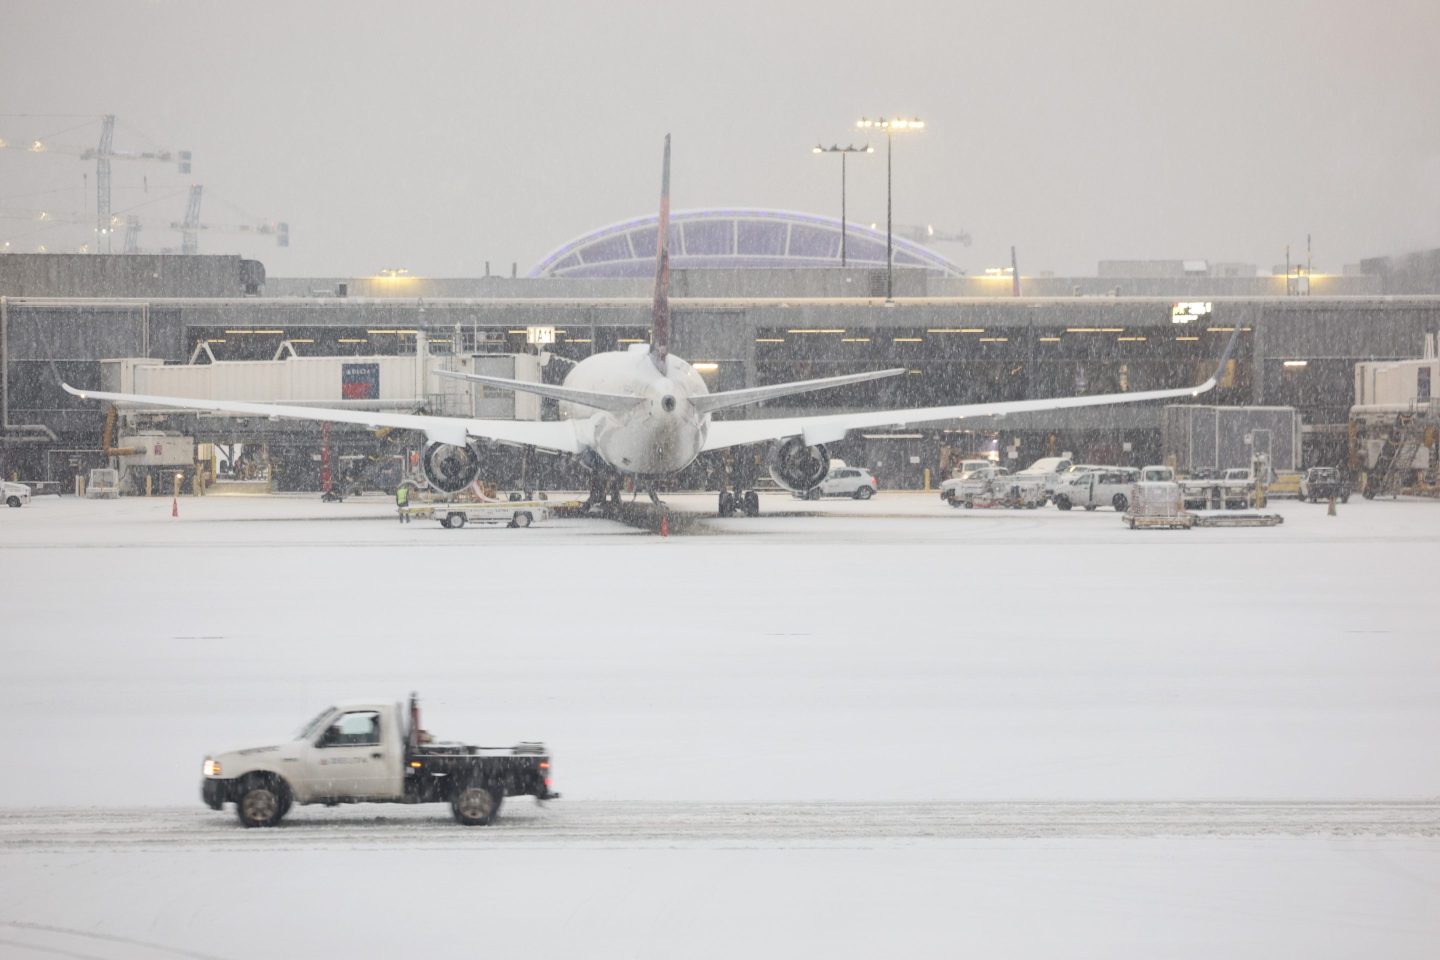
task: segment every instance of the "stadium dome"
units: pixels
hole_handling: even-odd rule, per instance
[[[669,239],[671,269],[840,268],[841,223],[839,219],[785,211],[757,209],[716,209],[672,212]],[[653,277],[658,214],[606,226],[569,242],[548,255],[528,273],[529,277]],[[846,266],[880,268],[885,267],[885,232],[850,223],[846,232]],[[895,236],[893,246],[896,267],[925,269],[949,276],[960,276],[963,272],[956,265],[919,244]]]

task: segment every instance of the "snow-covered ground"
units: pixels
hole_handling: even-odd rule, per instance
[[[711,498],[674,496],[675,535],[664,539],[606,520],[561,520],[526,530],[400,525],[382,499],[185,498],[175,519],[168,499],[93,502],[48,498],[0,514],[0,758],[0,955],[175,956],[243,956],[281,943],[278,956],[383,955],[423,940],[431,957],[515,950],[585,956],[885,955],[1128,956],[1428,956],[1440,933],[1440,606],[1433,600],[1440,503],[1353,501],[1329,518],[1323,506],[1282,502],[1279,528],[1129,532],[1111,512],[951,510],[932,495],[885,493],[870,503],[766,497],[760,519],[707,517]],[[564,799],[541,811],[514,803],[506,823],[482,831],[450,826],[444,807],[299,808],[279,831],[247,831],[199,804],[200,761],[207,751],[276,741],[335,699],[399,698],[415,689],[436,734],[486,743],[546,739]]]

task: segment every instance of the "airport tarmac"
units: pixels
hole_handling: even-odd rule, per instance
[[[1324,506],[1280,501],[1281,527],[1130,532],[1112,511],[952,510],[932,494],[885,492],[869,503],[765,497],[760,518],[712,518],[712,496],[669,496],[679,531],[666,539],[611,520],[559,519],[524,530],[400,523],[380,496],[324,505],[316,497],[188,498],[104,501],[47,498],[1,515],[0,747],[10,770],[0,786],[0,938],[16,956],[239,956],[265,949],[267,924],[278,923],[298,955],[404,949],[414,926],[384,910],[381,890],[405,883],[441,917],[517,921],[486,933],[489,949],[524,949],[540,926],[554,951],[602,956],[621,928],[654,930],[651,956],[671,955],[665,932],[691,931],[685,956],[765,953],[766,943],[834,956],[953,955],[936,945],[1021,953],[1212,955],[1427,956],[1440,931],[1431,896],[1440,883],[1440,661],[1428,571],[1440,542],[1440,504],[1352,501],[1329,518]],[[564,799],[486,830],[451,827],[444,807],[301,808],[277,831],[248,831],[199,804],[200,763],[206,752],[277,741],[336,699],[399,698],[418,690],[428,727],[443,737],[486,743],[546,740]],[[370,870],[377,881],[348,884],[356,918],[341,929],[293,906]],[[435,940],[432,956],[467,956],[466,940]]]

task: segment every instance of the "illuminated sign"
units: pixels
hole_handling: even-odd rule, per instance
[[[556,340],[556,328],[552,326],[530,326],[526,328],[527,342],[532,345],[546,345],[553,344]]]
[[[1212,311],[1212,302],[1177,302],[1172,307],[1172,323],[1179,324],[1188,324],[1193,319],[1208,317]]]

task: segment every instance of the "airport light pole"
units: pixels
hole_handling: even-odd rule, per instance
[[[842,231],[840,251],[843,269],[847,265],[846,244],[847,227],[846,222],[846,165],[847,155],[851,153],[860,153],[869,154],[875,152],[868,144],[862,147],[856,147],[852,144],[842,148],[835,144],[827,148],[817,144],[811,151],[815,154],[839,154],[841,158],[842,174],[842,211],[841,221]]]
[[[926,123],[921,119],[903,117],[870,119],[863,117],[857,121],[857,127],[864,129],[880,128],[886,132],[887,140],[887,264],[886,304],[893,304],[893,250],[892,227],[892,178],[893,132],[898,131],[916,131],[924,129]]]

